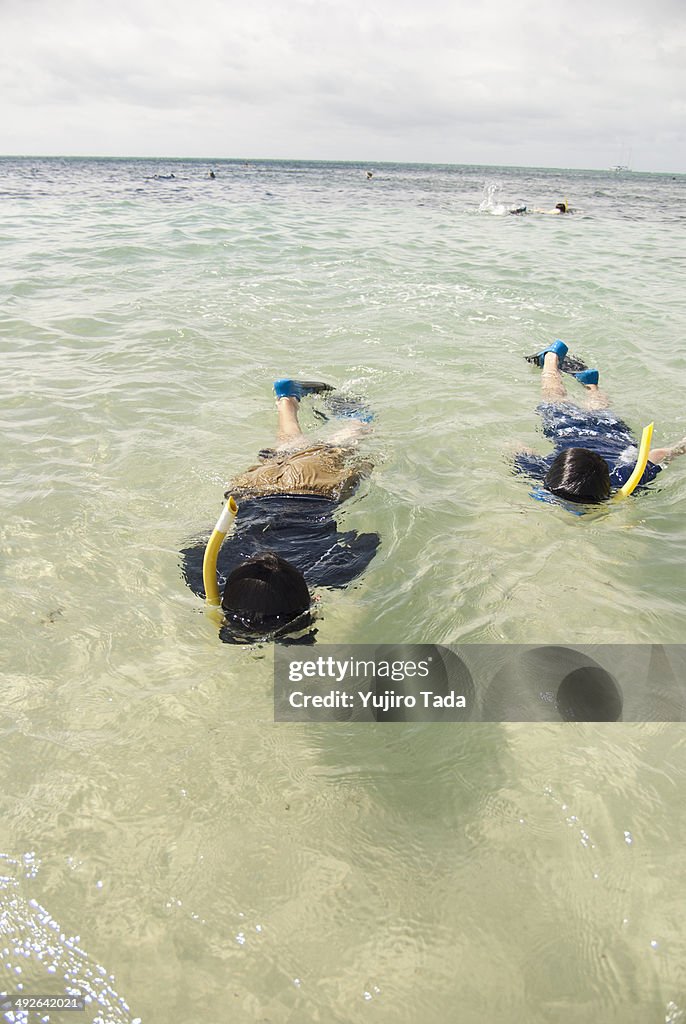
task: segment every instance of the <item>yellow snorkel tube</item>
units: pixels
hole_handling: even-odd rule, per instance
[[[217,581],[217,557],[222,544],[227,534],[233,527],[238,508],[233,496],[230,496],[219,517],[208,542],[203,559],[203,582],[207,604],[214,606],[219,606],[221,601]]]
[[[614,497],[615,500],[620,500],[630,495],[638,484],[643,474],[647,464],[654,426],[654,423],[651,423],[643,429],[636,465],[631,475],[627,481],[616,493]]]

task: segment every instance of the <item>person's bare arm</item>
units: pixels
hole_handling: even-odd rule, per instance
[[[686,437],[679,442],[672,446],[661,448],[651,449],[648,456],[649,461],[656,465],[666,465],[674,458],[681,455],[686,454]]]

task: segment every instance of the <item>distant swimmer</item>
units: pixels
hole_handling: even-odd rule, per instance
[[[574,213],[574,211],[568,204],[566,200],[564,200],[557,203],[553,209],[547,210],[539,208],[534,208],[532,212],[540,214],[554,215],[569,214]]]
[[[213,170],[211,168],[208,173],[208,178],[213,179],[215,179],[216,176]]]
[[[373,173],[371,170],[367,170],[366,174],[367,176],[368,181],[369,180],[373,178]]]

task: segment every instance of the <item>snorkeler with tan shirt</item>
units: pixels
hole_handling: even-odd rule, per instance
[[[365,571],[381,542],[377,533],[340,532],[333,513],[372,471],[372,460],[359,454],[359,441],[371,430],[372,412],[358,400],[346,397],[329,385],[319,382],[279,379],[274,384],[278,416],[276,447],[260,450],[257,463],[232,478],[225,496],[233,496],[239,507],[234,533],[223,544],[216,567],[223,590],[222,603],[224,622],[219,636],[226,642],[250,643],[299,635],[299,642],[311,642],[313,631],[311,586],[342,588]],[[316,441],[303,434],[299,420],[300,401],[309,395],[318,395],[324,411],[318,410],[320,418],[342,420],[339,428],[324,441]],[[187,583],[198,596],[204,596],[202,565],[205,542],[183,550],[182,571]]]
[[[372,462],[355,457],[358,442],[370,429],[371,414],[360,405],[336,396],[337,402],[329,396],[329,404],[335,403],[334,415],[346,417],[347,422],[324,443],[311,441],[303,434],[299,421],[299,408],[302,397],[313,394],[329,395],[335,389],[323,383],[281,379],[274,383],[277,406],[277,448],[263,449],[259,454],[260,462],[233,478],[227,491],[237,499],[277,494],[290,496],[305,495],[343,501],[355,490],[364,476],[368,476],[372,469]]]

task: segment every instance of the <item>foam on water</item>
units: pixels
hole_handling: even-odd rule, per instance
[[[79,945],[80,936],[66,934],[62,927],[36,899],[25,894],[26,879],[35,879],[40,865],[34,852],[27,852],[18,860],[0,853],[0,962],[4,970],[0,982],[0,996],[43,995],[82,996],[86,1005],[85,1013],[80,1019],[95,1024],[140,1024],[140,1018],[134,1016],[126,1002],[113,987],[115,979],[103,966],[93,961]],[[63,1018],[62,1014],[42,1011],[5,1011],[1,1018],[9,1024],[39,1020],[44,1024]]]

